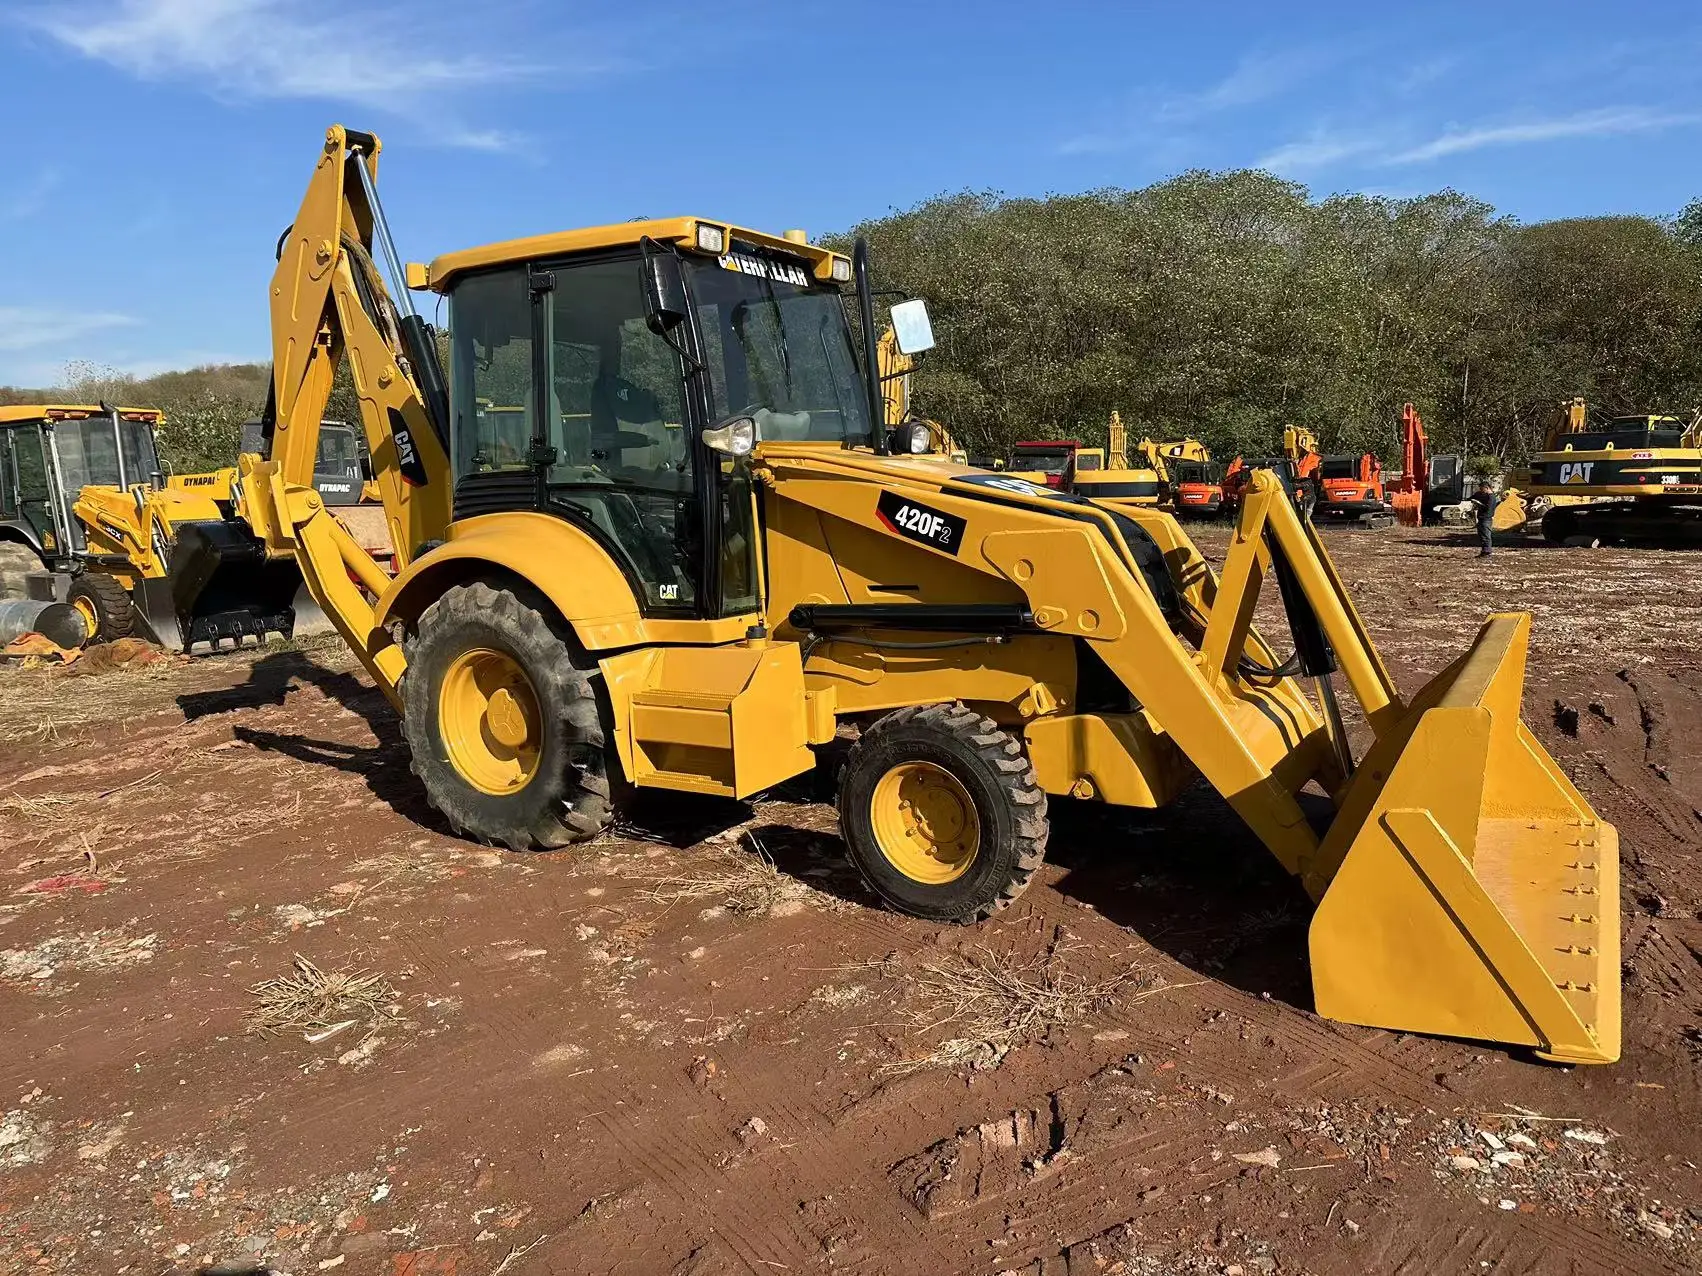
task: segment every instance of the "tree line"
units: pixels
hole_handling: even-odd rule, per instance
[[[0,406],[35,403],[97,404],[161,409],[165,418],[156,436],[162,459],[172,473],[197,473],[235,464],[242,424],[260,417],[269,390],[271,365],[265,363],[221,364],[166,372],[143,378],[81,360],[68,364],[62,386],[40,389],[0,386]],[[339,368],[328,412],[329,417],[358,423],[358,401],[345,365]]]
[[[1312,201],[1304,187],[1261,171],[1195,172],[1136,190],[1108,189],[1042,198],[1008,198],[992,192],[944,195],[829,238],[845,251],[858,234],[870,239],[878,286],[929,299],[938,344],[916,370],[913,401],[973,451],[1001,454],[1018,438],[1077,437],[1101,442],[1111,410],[1119,409],[1133,436],[1200,437],[1221,457],[1275,451],[1285,423],[1311,427],[1327,450],[1397,455],[1400,405],[1417,404],[1437,449],[1517,463],[1540,446],[1562,399],[1581,394],[1600,412],[1690,411],[1702,401],[1702,199],[1672,218],[1605,216],[1523,224],[1453,189],[1410,199],[1348,194]],[[45,391],[0,387],[0,403],[64,399],[160,407],[168,415],[161,450],[180,473],[233,463],[240,422],[258,415],[267,390],[266,364],[226,365],[137,378],[73,363],[62,387]],[[357,408],[345,375],[331,411],[351,421]]]
[[[1074,437],[1100,441],[1111,410],[1119,409],[1133,436],[1200,437],[1221,457],[1274,452],[1287,422],[1312,427],[1326,449],[1398,457],[1400,405],[1417,404],[1435,449],[1519,462],[1541,445],[1562,399],[1582,394],[1599,413],[1690,411],[1702,401],[1702,200],[1671,219],[1609,215],[1524,225],[1453,189],[1411,199],[1349,194],[1313,202],[1304,187],[1261,171],[1193,172],[1138,190],[1109,189],[1038,199],[971,193],[944,196],[853,228],[835,246],[868,237],[878,284],[929,300],[938,344],[914,374],[916,407],[948,425],[970,449],[1001,453],[1017,438]]]

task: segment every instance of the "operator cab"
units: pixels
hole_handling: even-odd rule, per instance
[[[713,618],[754,612],[760,606],[756,501],[746,456],[757,439],[865,448],[874,444],[870,397],[846,308],[852,263],[819,247],[687,218],[549,236],[442,257],[430,267],[431,286],[449,296],[450,439],[455,521],[507,510],[536,510],[568,519],[598,541],[622,568],[647,614]]]
[[[137,485],[163,487],[163,475],[153,433],[161,415],[152,410],[55,405],[0,408],[0,538],[22,540],[46,560],[64,559],[86,547],[82,525],[70,512],[84,486],[104,486],[121,489]]]

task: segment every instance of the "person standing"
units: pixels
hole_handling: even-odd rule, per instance
[[[1470,500],[1476,508],[1476,522],[1480,546],[1479,557],[1491,556],[1493,552],[1493,525],[1494,513],[1502,498],[1501,494],[1495,491],[1487,480],[1481,480]]]

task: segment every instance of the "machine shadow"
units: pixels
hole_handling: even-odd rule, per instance
[[[328,699],[363,718],[377,739],[376,745],[358,745],[241,725],[234,727],[233,737],[263,751],[278,753],[309,765],[329,767],[361,778],[371,793],[410,821],[435,832],[451,832],[441,816],[431,808],[410,769],[399,718],[380,691],[351,672],[328,670],[300,651],[282,651],[264,655],[250,667],[246,681],[233,687],[181,695],[176,700],[187,722],[222,713],[283,706],[293,692],[307,685],[316,688]]]
[[[1306,945],[1312,905],[1302,889],[1208,785],[1201,783],[1164,810],[1148,812],[1055,798],[1050,803],[1052,826],[1047,859],[1065,871],[1055,886],[1062,895],[1079,901],[1191,969],[1255,996],[1265,996],[1310,1012],[1313,1003]]]
[[[329,670],[299,650],[283,650],[262,655],[249,668],[246,680],[232,687],[180,695],[175,699],[187,722],[227,712],[282,706],[291,692],[303,685],[314,685],[328,697],[364,717],[377,733],[376,708],[396,728],[397,718],[378,689],[362,681],[352,673]]]

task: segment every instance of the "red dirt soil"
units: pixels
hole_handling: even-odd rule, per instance
[[[457,840],[423,802],[389,708],[334,644],[215,657],[71,679],[45,669],[0,672],[0,1272],[459,1273],[1135,1273],[1683,1273],[1702,1257],[1702,1027],[1702,671],[1694,623],[1702,555],[1511,545],[1486,562],[1449,532],[1333,533],[1329,542],[1398,681],[1408,693],[1461,649],[1491,609],[1537,613],[1525,718],[1623,839],[1626,1057],[1617,1067],[1561,1069],[1505,1049],[1329,1024],[1309,1012],[1305,897],[1209,790],[1153,816],[1058,801],[1048,867],[1013,908],[979,929],[944,929],[879,910],[847,867],[830,812],[804,784],[751,805],[647,797],[619,833],[580,851],[518,856]],[[251,1032],[252,985],[289,974],[297,953],[326,971],[366,971],[390,981],[392,1002],[324,1040]],[[1043,965],[1074,1008],[1014,1042],[986,1043],[927,987],[992,961]]]

